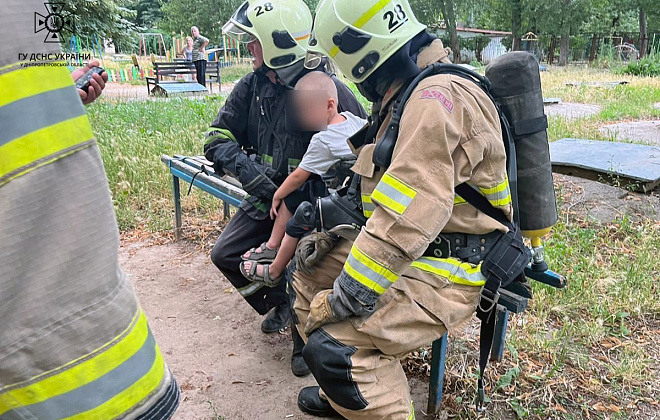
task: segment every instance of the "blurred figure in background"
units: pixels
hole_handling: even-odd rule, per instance
[[[209,43],[209,39],[201,35],[197,27],[193,26],[191,29],[193,39],[192,54],[192,60],[195,66],[197,72],[196,75],[197,82],[206,87],[206,72],[207,58],[205,48]]]

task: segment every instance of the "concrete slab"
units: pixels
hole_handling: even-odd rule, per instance
[[[660,146],[660,120],[656,120],[654,121],[643,121],[627,122],[608,125],[601,127],[599,131],[611,136],[616,140],[628,140],[645,143],[646,144]]]
[[[628,186],[638,191],[648,192],[660,185],[660,147],[649,146],[637,144],[587,140],[566,138],[550,143],[550,149],[553,171],[561,173],[599,181],[614,181],[617,185]]]
[[[545,110],[546,115],[563,117],[569,119],[576,119],[588,117],[600,113],[601,107],[597,105],[570,103],[562,103],[546,105]]]
[[[549,105],[558,104],[562,103],[562,102],[561,98],[544,98],[543,101],[544,101],[544,105]]]
[[[566,82],[565,85],[571,87],[578,87],[582,86],[593,87],[605,87],[610,88],[615,87],[621,85],[625,85],[629,83],[628,81],[607,81],[603,82]]]

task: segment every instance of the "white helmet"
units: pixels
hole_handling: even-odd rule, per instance
[[[362,82],[404,45],[427,27],[416,19],[407,0],[323,0],[317,7],[312,37],[309,43],[306,66],[312,68],[320,63],[321,56],[326,56],[333,60],[346,77],[356,83]]]
[[[301,0],[248,0],[241,5],[232,17],[223,27],[223,32],[228,36],[242,43],[248,43],[258,39],[262,45],[265,64],[272,69],[280,69],[299,61],[305,57],[307,45],[310,37],[311,27],[313,22],[311,13],[305,3]]]

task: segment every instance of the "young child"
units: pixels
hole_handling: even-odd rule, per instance
[[[249,281],[265,283],[270,286],[276,285],[285,268],[294,255],[298,241],[307,232],[291,220],[293,215],[300,204],[305,201],[314,201],[316,197],[327,195],[327,188],[317,177],[324,174],[341,159],[354,157],[346,140],[364,127],[367,121],[348,112],[338,113],[337,106],[338,102],[336,85],[330,76],[322,72],[315,71],[303,76],[295,86],[294,99],[301,124],[311,131],[320,131],[312,137],[310,144],[297,169],[289,175],[274,195],[271,210],[271,216],[275,221],[270,239],[259,247],[252,249],[245,254],[240,267],[243,274]]]

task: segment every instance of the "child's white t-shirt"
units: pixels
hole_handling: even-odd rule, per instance
[[[363,128],[367,121],[349,112],[340,113],[347,119],[343,122],[338,124],[329,125],[326,130],[316,133],[312,138],[306,152],[303,157],[299,167],[308,172],[320,175],[324,174],[337,162],[343,158],[349,158],[354,156],[348,144],[348,139],[361,129]]]

